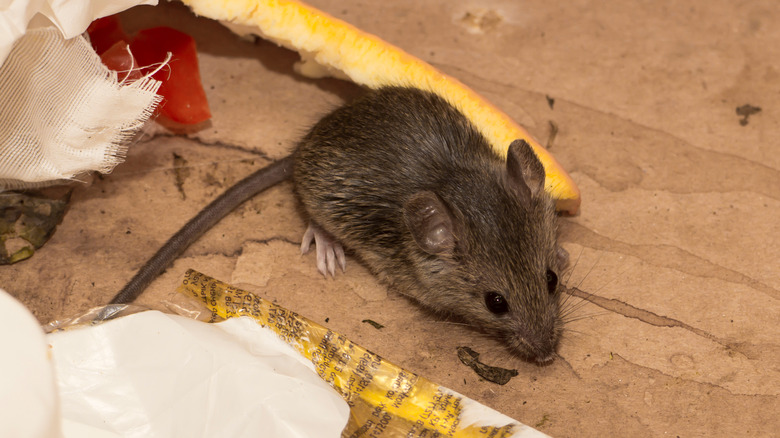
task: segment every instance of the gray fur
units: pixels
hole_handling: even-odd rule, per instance
[[[486,332],[504,339],[514,351],[542,362],[552,358],[561,329],[559,309],[560,290],[550,294],[547,287],[547,269],[560,273],[554,202],[540,187],[544,180],[543,168],[525,141],[512,144],[516,165],[507,172],[507,161],[499,157],[484,138],[458,110],[434,94],[407,88],[384,88],[340,108],[322,119],[301,142],[294,153],[294,187],[311,219],[361,259],[371,271],[403,293],[434,311],[459,317]],[[409,201],[425,192],[433,193],[446,207],[455,248],[433,253],[419,244],[409,223]],[[489,291],[500,292],[508,301],[510,312],[498,316],[487,309],[483,296]]]

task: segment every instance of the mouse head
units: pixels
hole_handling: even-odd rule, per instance
[[[552,359],[562,329],[559,307],[560,291],[558,279],[564,261],[556,240],[557,229],[554,202],[544,190],[545,175],[543,166],[526,141],[518,140],[510,146],[505,164],[486,166],[488,184],[462,184],[454,190],[416,192],[404,205],[404,219],[419,253],[415,264],[420,270],[416,276],[423,290],[417,298],[423,304],[433,309],[456,315],[484,331],[500,338],[516,353],[539,362],[546,362]],[[468,192],[469,185],[477,188],[472,192]]]

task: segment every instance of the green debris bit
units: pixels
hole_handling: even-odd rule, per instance
[[[0,197],[0,264],[12,264],[27,259],[50,238],[56,227],[61,221],[67,207],[70,195],[69,193],[60,199],[56,200],[13,193],[2,193]]]
[[[381,324],[369,319],[366,319],[362,320],[362,323],[367,323],[371,325],[378,330],[384,328],[384,325]]]

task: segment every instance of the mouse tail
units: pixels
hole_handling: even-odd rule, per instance
[[[234,185],[205,207],[165,243],[143,266],[135,275],[110,302],[110,305],[129,304],[138,298],[152,281],[158,276],[193,243],[202,235],[233,210],[247,200],[270,187],[291,177],[293,168],[293,156],[288,156],[265,167],[255,172]],[[111,315],[104,315],[101,319],[109,319]]]

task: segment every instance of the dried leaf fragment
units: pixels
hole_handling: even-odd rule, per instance
[[[518,375],[518,371],[515,369],[508,369],[487,365],[478,360],[480,354],[468,347],[457,347],[458,356],[462,363],[473,369],[479,376],[488,381],[502,385],[508,383],[511,378]]]

